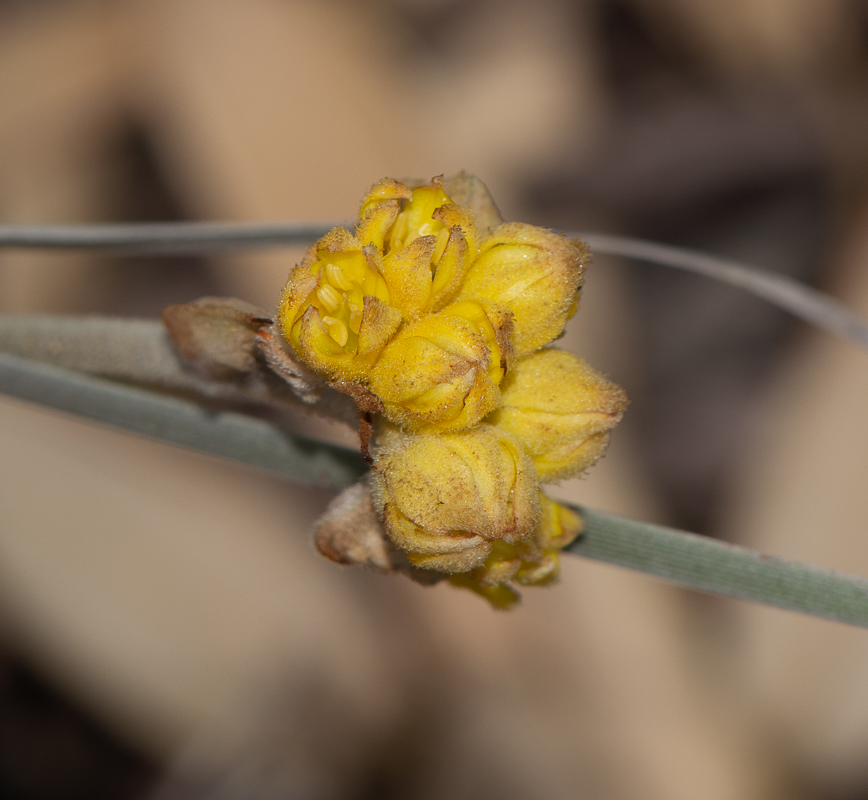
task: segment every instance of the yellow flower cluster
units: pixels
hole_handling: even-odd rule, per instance
[[[317,242],[291,274],[281,297],[278,322],[301,362],[329,380],[331,386],[353,397],[363,411],[378,413],[372,500],[391,544],[402,551],[412,566],[451,576],[452,583],[473,589],[499,607],[509,607],[518,597],[509,584],[547,584],[558,577],[558,552],[581,532],[581,519],[540,492],[539,483],[581,474],[603,454],[611,428],[619,421],[627,402],[623,392],[570,353],[545,347],[561,334],[566,321],[575,311],[588,252],[582,243],[527,224],[500,222],[482,184],[464,175],[414,188],[394,180],[379,181],[365,198],[354,233],[339,226]],[[465,202],[455,202],[447,191],[453,185]]]

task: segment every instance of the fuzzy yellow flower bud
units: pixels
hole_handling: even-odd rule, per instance
[[[574,541],[584,528],[584,523],[578,514],[540,492],[541,512],[540,522],[534,537],[538,550],[529,557],[525,556],[513,579],[516,583],[527,586],[536,585],[548,585],[558,580],[560,567],[560,551]]]
[[[450,582],[457,586],[468,588],[486,598],[495,608],[508,609],[520,599],[518,593],[510,586],[510,582],[522,585],[548,585],[558,580],[560,565],[560,549],[567,546],[576,538],[583,528],[582,520],[576,513],[547,497],[544,493],[539,492],[541,513],[538,525],[532,536],[518,543],[511,543],[501,540],[493,543],[492,549],[482,565],[471,571],[450,576]]]
[[[487,425],[458,434],[420,435],[394,434],[385,442],[374,466],[374,502],[390,539],[415,566],[448,573],[465,572],[481,566],[489,555],[495,542],[519,543],[537,531],[540,515],[540,504],[537,480],[532,463],[515,441],[501,430]]]
[[[548,482],[578,475],[592,465],[604,454],[611,430],[620,420],[628,403],[623,390],[591,368],[582,360],[570,353],[552,348],[539,351],[518,361],[503,383],[500,406],[489,420],[508,432],[518,441],[533,460],[541,481]]]
[[[576,310],[578,293],[589,254],[584,244],[532,225],[512,222],[499,225],[480,246],[479,254],[465,276],[457,300],[485,298],[509,310],[514,316],[514,342],[517,357],[524,356],[552,341],[561,333],[567,319]]]
[[[400,324],[402,315],[390,302],[389,289],[380,271],[380,255],[374,246],[365,244],[341,227],[332,230],[312,247],[304,261],[292,271],[281,297],[278,318],[285,336],[301,359],[311,368],[335,380],[353,381],[362,380]]]
[[[374,245],[383,253],[382,272],[392,297],[392,303],[408,319],[439,310],[453,299],[467,270],[476,254],[478,235],[471,212],[454,204],[437,179],[431,184],[412,189],[399,182],[388,179],[375,185],[362,203],[361,218],[356,234],[361,243]]]
[[[370,373],[369,386],[383,406],[383,413],[391,421],[410,431],[442,432],[462,430],[476,424],[497,406],[500,396],[498,385],[512,359],[510,338],[511,315],[491,305],[475,301],[466,301],[448,307],[439,313],[426,316],[403,327],[385,349]]]

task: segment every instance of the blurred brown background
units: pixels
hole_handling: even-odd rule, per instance
[[[99,428],[8,399],[0,404],[0,794],[22,800],[65,798],[348,798],[588,798],[592,800],[855,800],[868,797],[868,633],[835,624],[684,592],[625,571],[569,557],[557,589],[527,592],[518,612],[496,614],[468,593],[338,568],[314,554],[307,533],[331,495],[282,483],[255,471]],[[25,223],[214,219],[352,219],[365,190],[380,177],[431,176],[464,168],[486,180],[506,217],[566,228],[627,233],[734,257],[821,286],[868,316],[868,2],[855,0],[330,0],[0,0],[0,220]],[[766,551],[868,575],[868,357],[853,346],[808,330],[746,295],[691,276],[599,257],[589,274],[582,307],[563,342],[627,388],[633,403],[606,459],[586,478],[556,488],[560,497],[745,543]],[[271,308],[298,251],[177,259],[132,259],[0,251],[0,311],[156,316],[163,306],[207,294],[234,295]]]

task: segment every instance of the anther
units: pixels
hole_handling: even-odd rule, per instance
[[[362,314],[357,310],[351,310],[349,318],[349,327],[352,332],[358,335],[360,330],[360,327],[362,319]]]
[[[330,336],[341,346],[345,346],[348,340],[349,332],[346,325],[339,319],[329,316],[323,316],[322,322]]]
[[[444,227],[435,235],[437,236],[435,248],[431,258],[434,264],[438,263],[447,245],[450,234],[450,230]]]
[[[342,270],[339,266],[332,264],[327,264],[325,269],[328,280],[336,287],[344,291],[348,291],[352,288],[352,284],[347,278]]]
[[[333,312],[337,310],[343,299],[341,295],[330,285],[325,284],[317,290],[317,296],[328,311]]]

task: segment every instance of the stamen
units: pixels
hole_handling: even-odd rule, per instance
[[[358,336],[362,319],[362,314],[358,310],[352,309],[349,318],[349,329]]]
[[[325,284],[317,290],[317,297],[329,312],[335,312],[343,300],[343,298],[331,285]]]
[[[348,291],[352,288],[352,284],[347,278],[339,266],[332,264],[327,264],[325,269],[328,280],[336,287],[344,291]]]
[[[408,221],[408,212],[402,211],[398,216],[392,229],[390,237],[390,249],[396,250],[401,249],[404,245],[404,241],[407,235]]]
[[[349,332],[346,325],[340,320],[330,316],[324,316],[322,319],[323,324],[331,337],[341,346],[345,346],[348,340]]]
[[[432,256],[432,260],[434,264],[438,263],[446,247],[450,234],[450,230],[444,226],[437,234],[437,238],[435,248]]]

